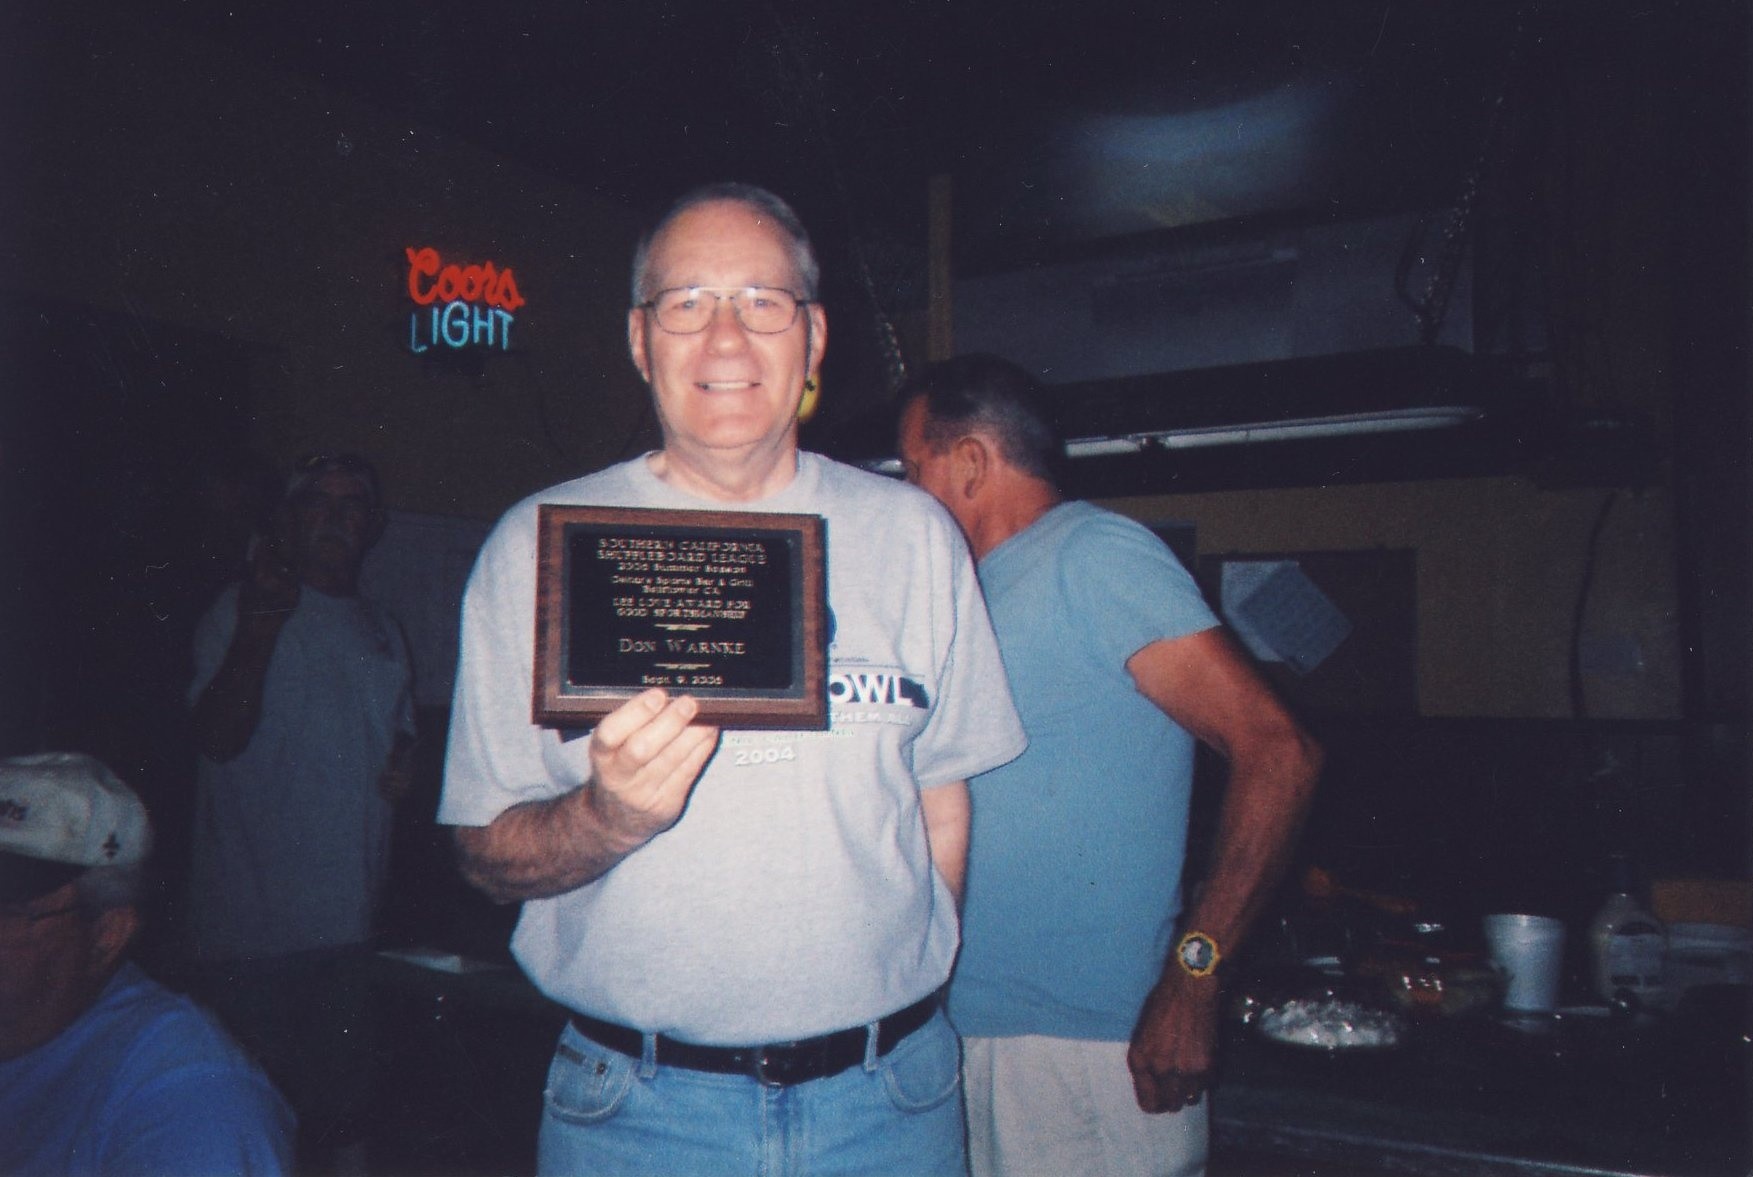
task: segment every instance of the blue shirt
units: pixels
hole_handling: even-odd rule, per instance
[[[1160,975],[1177,914],[1192,781],[1194,738],[1140,693],[1125,663],[1144,646],[1211,628],[1217,624],[1191,577],[1157,536],[1133,521],[1088,504],[1062,503],[986,555],[978,569],[1017,709],[1030,742],[1022,757],[970,781],[973,810],[961,953],[950,991],[950,1014],[961,1033],[979,1036],[1043,1035],[1102,1040],[1128,1039],[1144,999]]]
[[[90,1008],[52,1040],[19,1057],[0,1062],[0,1174],[138,1174],[149,1175],[280,1174],[291,1170],[294,1117],[270,1083],[204,1010],[154,982],[132,964],[124,964]]]

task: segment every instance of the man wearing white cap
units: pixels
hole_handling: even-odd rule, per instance
[[[151,838],[147,814],[137,797],[94,758],[66,752],[0,759],[0,1173],[280,1173],[289,1169],[293,1116],[264,1076],[205,1011],[153,981],[125,957],[139,924],[137,897]]]

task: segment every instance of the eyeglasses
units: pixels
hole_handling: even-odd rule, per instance
[[[668,333],[686,335],[702,332],[710,325],[721,300],[729,299],[740,326],[751,333],[776,334],[787,330],[795,323],[800,308],[811,301],[780,288],[749,286],[745,287],[688,287],[662,290],[638,308],[653,311],[659,328]],[[709,302],[703,295],[712,296]]]

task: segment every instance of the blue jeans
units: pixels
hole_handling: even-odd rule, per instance
[[[751,1077],[699,1072],[634,1059],[598,1045],[567,1025],[550,1068],[538,1148],[538,1172],[616,1177],[733,1174],[743,1177],[787,1177],[822,1174],[867,1174],[966,1177],[959,1041],[941,1012],[879,1059],[872,1034],[863,1064],[836,1075],[785,1088],[765,1087]]]

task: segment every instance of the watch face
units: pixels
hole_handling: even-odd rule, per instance
[[[1201,973],[1211,969],[1215,962],[1215,946],[1209,938],[1198,934],[1190,934],[1183,941],[1180,947],[1180,959],[1189,971]]]

